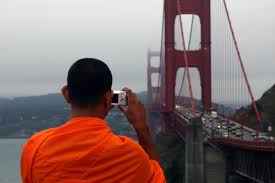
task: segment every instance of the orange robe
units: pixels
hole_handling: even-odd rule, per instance
[[[63,125],[59,127],[46,130],[38,133],[31,137],[24,146],[21,159],[21,174],[23,183],[57,183],[61,182],[68,183],[157,183],[162,183],[166,182],[162,170],[157,162],[150,159],[141,146],[131,139],[123,136],[117,136],[113,134],[105,121],[98,118],[81,117],[74,118]]]

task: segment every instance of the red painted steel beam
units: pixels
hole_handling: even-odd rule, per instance
[[[200,67],[201,55],[201,51],[187,51],[188,62],[189,67],[196,67],[196,68]],[[185,67],[184,56],[184,52],[182,51],[175,50],[175,60],[176,68]]]
[[[201,75],[201,84],[202,92],[201,90],[202,96],[202,103],[204,107],[205,110],[210,110],[211,108],[212,101],[211,82],[211,11],[210,0],[201,0],[202,11],[200,15],[201,19],[201,25],[202,29],[201,34],[201,48],[203,60],[201,64]]]
[[[175,23],[176,11],[175,1],[167,0],[164,1],[165,21],[165,106],[167,110],[167,112],[172,112],[174,111],[175,103],[175,81],[176,77],[175,68],[174,56],[175,56],[174,52],[174,48],[175,42],[174,44],[175,32],[174,27]]]
[[[253,141],[239,140],[224,138],[210,138],[207,140],[217,142],[224,145],[225,146],[229,146],[244,149],[254,150],[258,151],[267,152],[275,152],[275,142],[263,141]]]
[[[155,73],[159,73],[160,72],[160,68],[158,67],[151,67],[150,70],[151,74]]]
[[[202,102],[205,110],[210,110],[211,108],[212,97],[211,94],[211,35],[210,4],[210,0],[180,0],[181,8],[181,14],[195,14],[199,16],[201,24],[201,41],[202,49],[195,51],[187,51],[188,63],[190,63],[190,67],[194,67],[198,68],[200,74],[201,82],[201,90]],[[175,84],[176,74],[177,70],[181,67],[185,67],[184,56],[183,51],[175,50],[175,19],[178,13],[177,1],[165,0],[164,6],[165,16],[165,66],[164,73],[160,74],[165,77],[165,85],[165,89],[164,96],[167,112],[172,112],[175,107]]]

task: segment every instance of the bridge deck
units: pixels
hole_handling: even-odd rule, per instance
[[[213,130],[217,129],[217,126],[220,126],[221,130],[223,124],[230,124],[234,123],[237,126],[242,126],[237,122],[232,120],[226,119],[220,115],[218,118],[214,119],[208,114],[204,114],[205,121],[204,122],[204,132],[206,141],[217,143],[224,146],[229,146],[242,149],[247,149],[251,150],[260,151],[275,152],[275,141],[267,140],[258,140],[251,134],[256,131],[253,129],[243,125],[243,129],[238,129],[241,131],[241,135],[235,136],[237,135],[226,129],[223,131],[227,133],[226,137],[222,134],[213,134]],[[174,111],[175,117],[175,128],[178,134],[184,139],[186,131],[185,128],[187,123],[189,123],[192,116],[191,111],[185,108],[177,106],[175,113]],[[197,112],[196,116],[199,116],[200,112]]]

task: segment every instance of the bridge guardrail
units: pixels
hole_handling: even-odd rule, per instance
[[[209,141],[212,141],[227,145],[231,146],[236,147],[247,149],[254,150],[262,151],[275,152],[275,142],[273,141],[255,141],[241,140],[226,138],[222,138],[216,137],[214,138],[208,138]]]

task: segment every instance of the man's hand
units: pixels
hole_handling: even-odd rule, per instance
[[[123,91],[125,91],[128,99],[128,106],[119,106],[119,109],[124,113],[128,120],[130,124],[132,124],[134,128],[138,131],[147,129],[148,127],[147,123],[146,122],[146,114],[144,104],[141,103],[136,94],[131,91],[130,89],[126,88],[124,88]]]
[[[137,133],[137,136],[139,140],[139,143],[148,155],[150,159],[158,161],[160,164],[160,158],[158,154],[155,146],[152,139],[149,128],[146,122],[146,114],[144,105],[141,102],[138,98],[135,93],[133,93],[130,89],[126,88],[122,90],[126,91],[126,95],[128,98],[128,106],[119,106],[120,110],[125,114],[128,119],[129,123],[132,124],[135,129]]]

